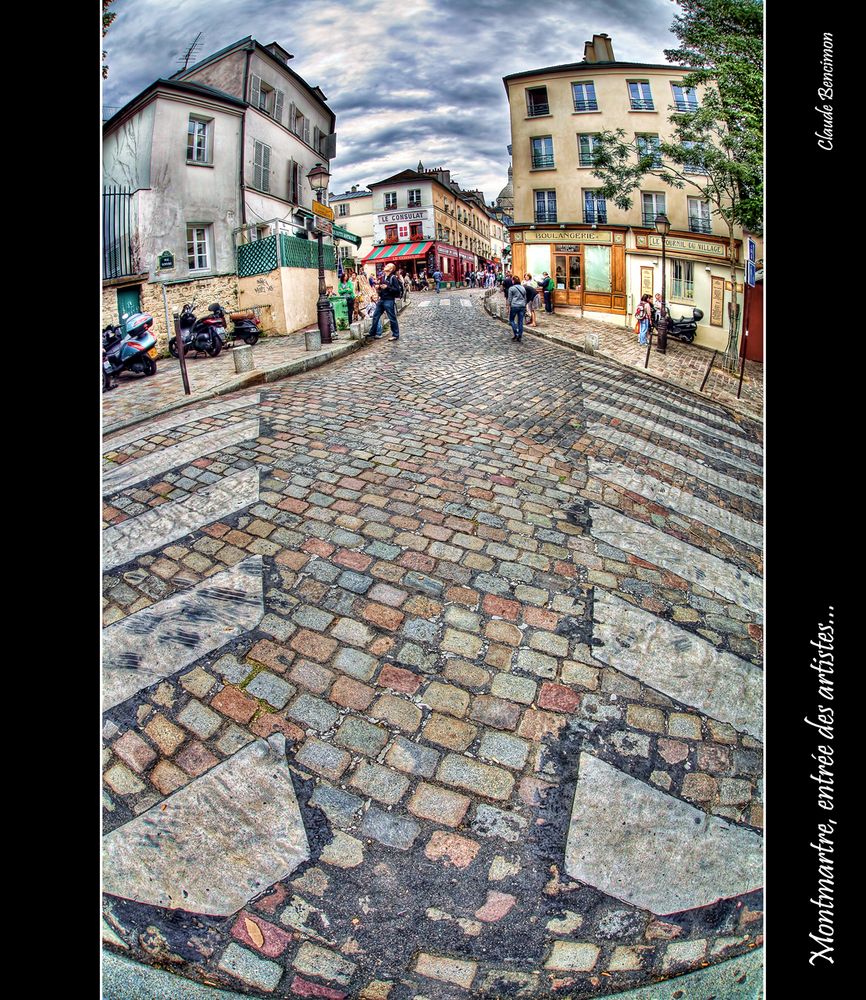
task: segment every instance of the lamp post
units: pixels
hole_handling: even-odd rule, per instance
[[[657,350],[662,353],[666,353],[668,319],[666,301],[666,238],[670,231],[671,223],[664,213],[655,216],[655,226],[657,233],[661,236],[662,246],[662,281],[661,288],[662,304],[661,315],[658,322],[658,333]]]
[[[318,246],[318,287],[317,320],[321,341],[328,344],[332,342],[331,332],[332,306],[325,293],[324,261],[323,254],[323,236],[317,222],[316,229],[316,234]],[[323,192],[327,189],[330,178],[329,171],[320,163],[316,163],[307,176],[312,189],[316,192],[317,201],[323,203]]]

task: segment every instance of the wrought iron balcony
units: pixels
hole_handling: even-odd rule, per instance
[[[407,208],[420,208],[422,204],[420,200],[416,201],[411,200],[407,202]]]
[[[689,215],[689,231],[695,233],[708,234],[712,234],[712,224],[710,219],[703,216],[695,216]]]
[[[630,105],[632,110],[649,111],[654,111],[654,104],[652,99],[646,99],[630,98]]]
[[[593,209],[584,208],[584,224],[606,224],[607,222],[606,207],[597,207]]]
[[[528,107],[528,117],[535,117],[549,115],[549,104],[545,102],[543,103],[531,103]]]
[[[576,112],[593,111],[598,111],[598,104],[596,99],[588,100],[584,100],[574,99],[574,109]]]
[[[590,167],[594,165],[594,150],[589,153],[579,152],[579,166],[584,167]]]
[[[684,113],[697,111],[698,107],[697,101],[692,101],[692,102],[681,100],[674,100],[674,107],[675,111]]]
[[[532,169],[545,169],[554,168],[554,154],[542,154],[532,153]]]
[[[685,164],[682,170],[686,173],[705,175],[709,172],[704,167],[698,164]]]
[[[535,223],[553,223],[557,222],[557,214],[555,210],[541,211],[536,210],[535,215]]]
[[[642,226],[649,228],[655,228],[655,220],[659,213],[663,213],[665,209],[659,209],[659,211],[646,212],[642,212]]]

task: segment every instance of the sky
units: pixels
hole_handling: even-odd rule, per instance
[[[508,107],[502,77],[516,72],[582,60],[584,43],[596,32],[610,35],[616,60],[665,64],[663,50],[676,44],[669,27],[679,9],[673,0],[551,0],[536,5],[525,0],[300,0],[116,0],[110,9],[118,14],[101,43],[110,72],[103,85],[103,105],[118,110],[158,78],[168,77],[180,68],[182,56],[199,32],[203,32],[193,63],[249,35],[265,46],[275,41],[295,56],[289,66],[311,86],[320,86],[336,116],[337,156],[331,163],[331,193],[342,193],[354,185],[362,187],[422,162],[426,168],[444,167],[463,189],[481,189],[490,203],[506,183],[510,137]]]

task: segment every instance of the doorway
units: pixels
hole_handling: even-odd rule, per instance
[[[582,288],[581,281],[581,255],[577,253],[571,254],[554,254],[554,301],[556,305],[580,305]]]
[[[121,322],[124,315],[131,315],[141,311],[141,300],[140,296],[141,290],[141,285],[133,285],[118,289],[117,295],[118,318]]]

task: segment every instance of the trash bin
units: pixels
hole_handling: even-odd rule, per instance
[[[349,323],[347,302],[345,297],[341,295],[329,296],[329,300],[333,307],[336,326],[338,330],[344,330],[348,329]]]

